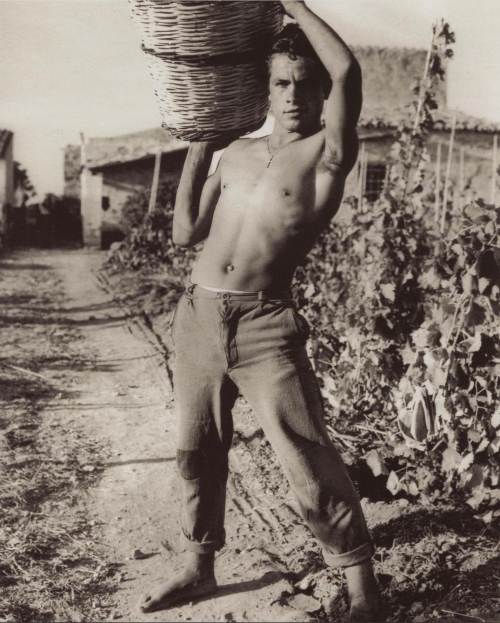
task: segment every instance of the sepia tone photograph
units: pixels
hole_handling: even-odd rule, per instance
[[[500,622],[500,41],[499,0],[0,0],[0,623],[181,622],[199,623],[332,622]]]

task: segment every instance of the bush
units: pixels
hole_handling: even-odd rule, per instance
[[[428,82],[416,88],[416,109],[421,113],[414,127],[410,120],[398,130],[390,178],[382,197],[373,205],[358,205],[357,199],[351,199],[351,213],[345,223],[336,222],[325,234],[297,273],[296,293],[313,329],[310,349],[319,376],[322,380],[324,396],[333,408],[333,419],[360,426],[377,445],[365,456],[375,475],[386,474],[389,491],[436,498],[443,492],[459,491],[473,508],[484,510],[489,521],[500,511],[494,509],[500,499],[498,458],[500,450],[500,262],[499,239],[500,209],[480,201],[449,217],[448,230],[442,233],[434,223],[433,196],[425,196],[422,189],[427,157],[424,138],[432,126],[432,82],[443,74],[441,59],[451,57],[450,45],[454,39],[446,24],[442,24],[432,51]],[[409,420],[409,405],[434,420],[420,439],[399,436],[398,421]]]
[[[130,196],[124,205],[121,225],[126,232],[126,238],[121,242],[113,244],[107,262],[107,267],[113,270],[119,271],[124,269],[137,270],[146,268],[151,270],[168,269],[170,276],[181,280],[185,279],[191,261],[195,254],[193,250],[174,247],[172,240],[173,209],[175,201],[176,185],[172,182],[164,182],[159,185],[155,210],[148,215],[149,191],[145,189],[137,192]]]

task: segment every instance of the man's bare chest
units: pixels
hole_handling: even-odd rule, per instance
[[[289,160],[278,162],[272,162],[269,166],[266,158],[237,158],[233,161],[225,164],[221,177],[221,193],[224,203],[233,203],[237,206],[258,210],[262,206],[268,206],[273,205],[276,209],[294,211],[300,210],[306,212],[314,208],[315,185],[315,168]]]

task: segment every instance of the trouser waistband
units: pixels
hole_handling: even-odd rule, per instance
[[[254,292],[237,293],[225,292],[215,292],[207,290],[200,286],[191,283],[187,287],[185,293],[188,297],[238,301],[252,301],[275,300],[283,300],[290,301],[294,299],[290,289],[273,289]]]

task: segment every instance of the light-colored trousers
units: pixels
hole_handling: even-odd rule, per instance
[[[352,566],[370,558],[374,551],[356,491],[339,454],[329,437],[325,426],[322,396],[305,348],[309,328],[304,317],[299,314],[289,292],[232,294],[211,292],[193,284],[184,293],[174,313],[171,329],[176,352],[174,379],[176,409],[180,420],[177,460],[183,486],[182,537],[186,549],[200,553],[218,551],[225,543],[224,521],[228,459],[233,433],[232,409],[240,391],[251,406],[268,440],[276,453],[296,498],[301,515],[321,545],[325,561],[332,566]]]

